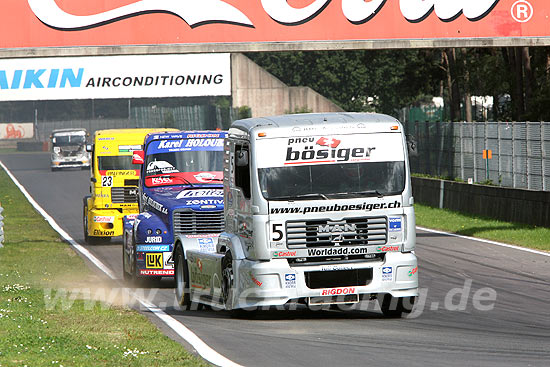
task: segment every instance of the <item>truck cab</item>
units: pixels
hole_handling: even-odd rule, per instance
[[[396,119],[385,115],[360,113],[325,113],[321,114],[300,114],[241,120],[233,123],[225,144],[224,172],[225,230],[217,239],[215,251],[203,251],[193,239],[177,238],[174,253],[176,280],[176,297],[182,306],[197,302],[232,310],[286,305],[294,302],[314,306],[358,303],[365,300],[378,299],[382,312],[388,316],[399,316],[410,311],[418,292],[418,268],[415,253],[415,222],[407,146],[402,126]]]
[[[140,279],[157,279],[174,276],[174,267],[172,256],[174,240],[176,236],[195,239],[200,242],[204,249],[214,250],[215,238],[224,230],[223,196],[223,144],[227,133],[222,131],[189,131],[185,132],[160,133],[148,135],[144,143],[144,149],[134,153],[134,163],[140,167],[141,172],[139,182],[139,216],[124,218],[123,253],[123,275],[126,280],[133,281]]]
[[[59,129],[53,130],[50,136],[51,150],[51,170],[56,171],[65,168],[75,168],[88,169],[90,166],[90,153],[86,151],[87,138],[89,135],[85,129],[81,128],[69,128],[67,129]]]
[[[113,237],[122,235],[123,224],[122,219],[124,215],[138,214],[138,183],[140,166],[132,163],[133,150],[141,150],[145,136],[149,133],[157,131],[164,131],[168,129],[147,128],[143,129],[115,129],[99,130],[94,133],[93,144],[87,146],[87,150],[92,153],[90,176],[90,196],[86,196],[83,200],[83,229],[85,242],[91,244],[107,242]]]

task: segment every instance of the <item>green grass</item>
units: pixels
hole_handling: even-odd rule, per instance
[[[205,362],[191,355],[179,344],[166,337],[144,316],[124,306],[118,306],[82,299],[64,303],[60,291],[65,288],[69,292],[77,288],[110,286],[105,281],[101,280],[67,244],[63,242],[47,223],[30,205],[4,172],[0,169],[0,201],[4,209],[5,248],[0,248],[0,366],[158,366],[207,366]]]
[[[515,245],[546,251],[550,251],[550,228],[533,226],[517,223],[504,222],[488,218],[465,214],[460,213],[444,209],[435,208],[419,204],[415,204],[416,221],[417,225],[428,228],[443,230],[448,232],[487,239]]]

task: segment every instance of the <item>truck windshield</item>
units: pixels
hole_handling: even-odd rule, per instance
[[[361,195],[370,196],[393,195],[399,194],[404,190],[405,182],[405,161],[393,161],[391,162],[374,162],[335,164],[311,165],[284,167],[260,168],[259,173],[260,187],[264,198],[271,200],[284,200],[295,199],[310,200],[315,194],[319,199],[346,196],[357,196]]]
[[[100,171],[107,170],[139,170],[139,165],[134,165],[132,162],[132,156],[124,155],[126,156],[98,156],[98,168]]]
[[[145,163],[145,182],[146,186],[153,186],[177,184],[220,184],[223,180],[223,151],[219,150],[217,151],[202,150],[198,151],[189,151],[165,152],[147,155]]]
[[[86,139],[85,135],[54,135],[52,140],[52,144],[55,146],[67,146],[82,145],[86,143]]]

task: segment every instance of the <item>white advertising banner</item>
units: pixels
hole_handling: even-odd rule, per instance
[[[0,139],[22,139],[33,138],[34,132],[34,123],[0,123]]]
[[[371,134],[335,135],[331,134],[269,139],[262,140],[257,146],[259,159],[258,168],[278,167],[302,165],[374,162],[404,161],[404,151],[401,133],[373,133]]]
[[[158,55],[77,57],[50,58],[4,59],[0,60],[0,101],[94,99],[121,98],[189,97],[231,95],[230,53],[218,54]]]

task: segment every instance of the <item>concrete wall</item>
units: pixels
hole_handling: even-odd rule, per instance
[[[546,227],[550,226],[550,192],[496,187],[425,178],[412,177],[412,183],[415,202],[470,214],[483,216],[505,221],[522,223]]]
[[[231,55],[232,79],[232,89],[233,107],[249,106],[252,111],[252,117],[269,116],[283,114],[306,108],[314,112],[338,112],[343,111],[340,107],[318,93],[308,87],[289,87],[246,57],[245,55],[239,53],[235,53]]]

